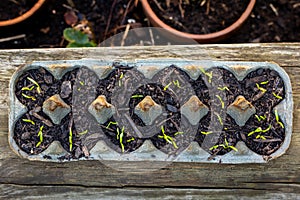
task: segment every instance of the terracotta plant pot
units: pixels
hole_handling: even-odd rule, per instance
[[[251,13],[254,7],[256,0],[250,0],[249,4],[244,12],[237,21],[236,20],[233,24],[226,28],[220,31],[215,32],[206,34],[193,34],[179,31],[168,25],[163,22],[154,12],[148,2],[148,0],[141,0],[142,5],[145,13],[148,18],[153,26],[164,28],[172,34],[182,38],[187,38],[195,40],[198,42],[203,43],[209,43],[219,41],[228,37],[229,36],[240,27],[244,23]]]
[[[34,5],[33,7],[23,14],[22,15],[15,18],[2,21],[0,21],[0,27],[3,26],[7,26],[19,23],[25,20],[35,13],[44,3],[47,0],[38,0]]]

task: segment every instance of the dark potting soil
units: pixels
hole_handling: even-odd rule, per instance
[[[0,20],[7,20],[15,18],[22,15],[23,14],[29,10],[37,1],[38,0],[15,0],[17,1],[9,0],[3,0],[1,1],[0,10]]]
[[[237,43],[260,42],[300,42],[300,32],[295,30],[300,30],[300,5],[298,0],[257,0],[253,11],[247,20],[237,32],[229,38],[219,43]],[[70,6],[66,0],[57,1],[53,0],[47,0],[44,6],[34,15],[22,23],[7,27],[0,27],[0,39],[7,38],[21,34],[25,34],[24,38],[10,40],[5,42],[0,42],[0,48],[4,49],[31,48],[62,47],[66,46],[67,42],[63,40],[63,30],[69,26],[63,16],[69,9],[63,6],[65,5]],[[124,0],[116,0],[114,5],[114,0],[107,0],[85,1],[73,0],[76,13],[78,21],[84,17],[88,20],[91,27],[94,33],[94,39],[96,43],[100,43],[111,36],[119,32],[124,31],[129,21],[133,22],[130,28],[139,27],[147,27],[151,26],[143,13],[141,5],[134,7],[134,1]],[[239,8],[235,8],[235,3],[228,6],[228,2],[233,2],[232,0],[219,3],[220,1],[210,1],[209,16],[205,14],[207,5],[209,1],[207,1],[201,8],[200,4],[193,9],[205,9],[201,14],[208,17],[215,24],[217,23],[219,27],[223,27],[221,18],[225,18],[225,22],[228,23],[228,14],[224,15],[221,13],[224,9],[221,4],[226,5],[230,13],[243,10]],[[203,21],[197,19],[189,21],[193,24],[207,23],[207,20]],[[0,7],[3,10],[9,10],[8,4],[2,3]],[[184,15],[199,15],[199,13],[193,13],[188,9]],[[195,1],[189,0],[190,3],[200,2],[200,3],[205,1]],[[109,24],[109,20],[110,11],[112,11],[111,19]],[[213,15],[218,13],[219,11],[222,16]],[[174,9],[179,7],[175,5]]]
[[[99,80],[98,76],[91,70],[83,66],[79,66],[75,69],[66,73],[60,80],[55,79],[48,71],[42,68],[32,69],[21,74],[16,83],[15,93],[20,102],[27,107],[28,111],[16,121],[13,137],[19,147],[27,153],[33,155],[38,154],[47,148],[53,141],[57,140],[69,154],[60,159],[65,159],[85,157],[89,157],[89,152],[99,140],[103,140],[114,150],[121,153],[129,153],[139,148],[146,140],[150,140],[156,148],[168,154],[178,154],[189,146],[190,142],[195,141],[205,150],[213,155],[223,155],[231,151],[237,150],[235,146],[239,140],[245,142],[249,149],[261,155],[270,155],[280,147],[285,137],[285,128],[275,107],[285,98],[285,90],[283,81],[276,71],[269,69],[258,69],[250,73],[241,81],[237,80],[231,72],[221,67],[217,67],[207,71],[196,80],[192,80],[186,73],[174,66],[167,67],[161,70],[150,79],[145,78],[136,68],[115,64],[113,70],[106,78]],[[48,116],[42,112],[43,101],[54,95],[59,93],[64,102],[71,106],[72,110],[58,125],[54,124]],[[181,107],[192,95],[196,95],[209,109],[208,114],[203,117],[197,125],[191,125],[184,115],[179,114]],[[226,111],[240,94],[256,109],[256,113],[249,118],[244,126],[238,126],[235,120]],[[108,103],[112,104],[117,109],[117,113],[103,124],[99,124],[89,112],[87,107],[100,95],[105,95]],[[146,96],[150,96],[155,102],[162,107],[162,114],[155,119],[151,125],[147,125],[135,114],[134,109]],[[38,133],[42,131],[42,139]]]
[[[239,19],[239,18],[245,10],[250,0],[219,0],[209,1],[177,0],[169,1],[159,0],[157,1],[150,1],[150,4],[153,10],[163,22],[176,29],[185,32],[197,34],[205,34],[219,31],[229,26]],[[167,2],[170,2],[168,6]]]
[[[195,139],[203,149],[208,150],[214,155],[222,155],[233,150],[236,143],[240,140],[245,142],[248,148],[261,155],[269,155],[278,149],[281,145],[284,139],[285,135],[284,127],[280,119],[276,114],[272,112],[275,106],[279,104],[285,97],[285,90],[283,81],[276,71],[268,69],[259,69],[248,74],[243,81],[239,81],[234,77],[232,73],[224,69],[218,68],[214,68],[212,71],[212,78],[209,84],[209,78],[205,78],[207,84],[210,92],[216,96],[222,97],[223,107],[219,98],[212,98],[209,103],[211,112],[210,117],[211,122],[207,119],[209,115],[201,120],[199,125],[198,132]],[[231,116],[227,114],[225,110],[239,95],[244,96],[256,109],[256,114],[251,116],[245,125],[241,127],[237,125],[235,121]],[[220,120],[218,116],[225,120]],[[210,127],[212,123],[214,126]],[[217,144],[213,146],[210,144]]]

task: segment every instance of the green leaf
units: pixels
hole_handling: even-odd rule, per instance
[[[67,48],[71,48],[82,47],[95,47],[96,45],[96,44],[92,42],[84,43],[86,44],[81,44],[74,42],[70,42],[67,46]]]
[[[89,39],[87,34],[85,34],[78,30],[76,30],[73,28],[66,28],[65,30],[64,28],[63,34],[64,38],[71,43],[84,44],[85,44],[89,43]]]

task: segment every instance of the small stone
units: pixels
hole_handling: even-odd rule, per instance
[[[54,83],[53,82],[53,77],[49,75],[45,75],[44,79],[45,81],[45,83],[50,84]]]
[[[229,105],[227,109],[227,113],[232,117],[239,126],[244,126],[245,124],[252,115],[256,113],[256,110],[254,106],[241,95],[239,95],[231,105]]]
[[[42,108],[43,108],[43,112],[50,117],[50,118],[54,124],[59,124],[60,122],[71,110],[70,106],[65,103],[60,97],[57,93],[56,95],[51,96],[51,97],[44,101]]]
[[[134,112],[136,114],[140,117],[145,124],[146,125],[151,125],[160,114],[162,114],[162,107],[155,102],[151,97],[152,96],[147,96],[135,107]]]
[[[61,98],[65,98],[69,97],[69,96],[72,92],[71,82],[69,81],[64,81],[61,86],[61,92],[60,94]]]
[[[30,132],[25,132],[21,135],[21,139],[24,140],[30,139]]]
[[[103,95],[99,95],[96,100],[95,99],[89,107],[88,110],[96,119],[98,123],[102,124],[106,122],[115,112],[115,107],[107,102],[106,99],[107,98]]]
[[[196,125],[208,112],[209,110],[207,106],[201,102],[197,96],[195,95],[193,95],[181,108],[181,112],[189,121],[192,125]]]
[[[177,112],[178,110],[176,107],[169,104],[166,105],[167,109],[168,110],[172,112]]]

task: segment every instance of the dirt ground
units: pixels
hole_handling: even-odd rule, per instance
[[[131,22],[131,28],[151,26],[144,14],[140,3],[135,7],[135,0],[62,0],[58,1],[52,0],[48,0],[39,12],[24,22],[13,26],[0,28],[0,49],[31,48],[65,47],[67,43],[63,38],[63,32],[65,28],[71,27],[70,22],[67,21],[64,16],[67,11],[73,10],[75,14],[75,20],[86,19],[93,33],[93,39],[98,44],[109,37],[125,30],[127,24]],[[257,0],[254,10],[249,18],[239,31],[229,38],[218,43],[253,43],[262,42],[300,42],[300,0]],[[1,14],[5,11],[12,12],[12,7],[5,3],[1,3],[0,8]],[[214,7],[210,7],[210,9],[221,9]],[[0,14],[0,19],[5,17]],[[13,39],[16,35],[18,39]]]

